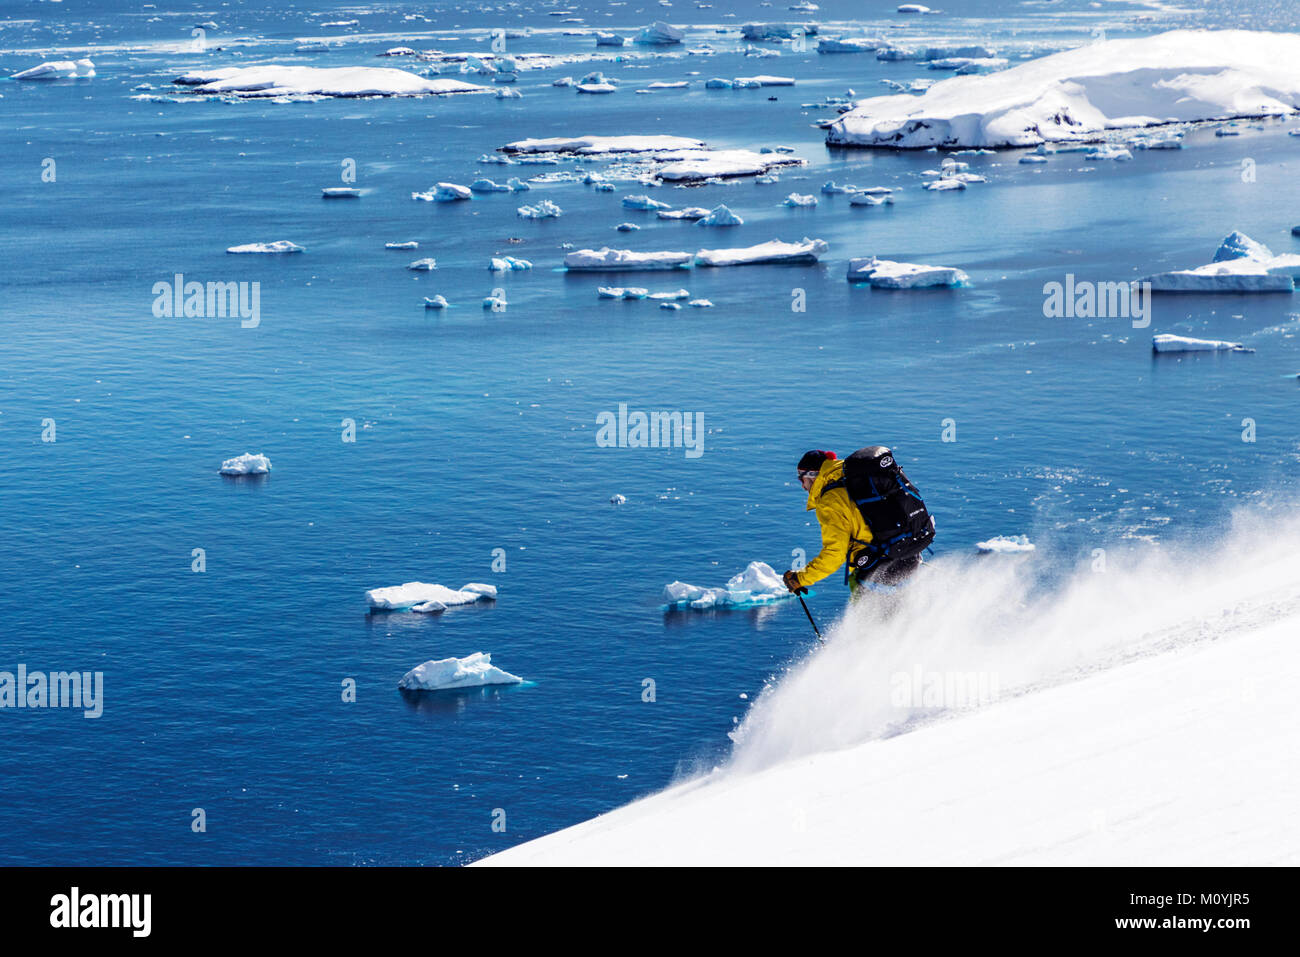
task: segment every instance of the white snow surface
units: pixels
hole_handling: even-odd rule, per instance
[[[491,655],[478,652],[462,658],[450,658],[427,661],[407,672],[399,682],[399,688],[410,690],[453,690],[461,688],[503,684],[520,684],[522,679],[491,664]]]
[[[1085,562],[1071,579],[1042,592],[1028,563],[979,561],[978,556],[943,555],[885,608],[862,601],[823,629],[827,638],[761,691],[733,734],[734,752],[725,764],[616,811],[487,858],[487,865],[1300,865],[1300,831],[1293,822],[1300,782],[1289,756],[1300,746],[1300,711],[1293,702],[1300,675],[1300,519],[1293,507],[1238,518],[1226,539],[1179,548],[1134,546],[1109,553],[1109,573],[1098,573]],[[932,675],[993,675],[997,690],[960,705]]]
[[[586,249],[576,250],[566,254],[564,262],[566,269],[573,271],[601,271],[669,269],[688,266],[693,258],[690,253],[673,251],[643,252],[603,247],[598,250]]]
[[[193,71],[176,78],[173,82],[194,88],[196,93],[224,93],[245,97],[317,96],[335,97],[408,96],[481,92],[490,88],[447,77],[424,78],[400,69],[385,67],[336,67],[332,68],[268,64],[256,66]]]
[[[94,63],[88,59],[80,59],[75,61],[70,60],[60,61],[48,61],[11,75],[10,80],[48,80],[78,78],[91,78],[95,76]]]
[[[1101,139],[1107,130],[1176,122],[1291,114],[1300,100],[1300,34],[1255,31],[1184,29],[1139,38],[1107,40],[1035,59],[996,73],[955,77],[933,85],[921,96],[897,94],[863,100],[829,127],[827,141],[832,144],[903,148],[938,146],[1029,146],[1048,141]]]

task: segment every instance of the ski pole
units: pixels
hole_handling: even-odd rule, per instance
[[[811,624],[818,641],[825,643],[825,640],[820,631],[801,593],[795,592]]]

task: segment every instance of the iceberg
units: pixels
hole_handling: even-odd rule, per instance
[[[497,589],[493,585],[478,583],[469,583],[456,590],[440,584],[413,581],[398,585],[371,589],[365,592],[365,599],[372,610],[409,610],[425,612],[437,612],[453,606],[469,604],[482,600],[494,600],[497,596]]]
[[[678,210],[667,209],[657,210],[656,214],[658,218],[673,220],[686,220],[697,221],[709,215],[709,209],[701,207],[686,207]]]
[[[724,587],[706,588],[677,581],[665,585],[663,597],[669,607],[702,610],[721,608],[737,608],[770,603],[794,597],[793,593],[786,588],[780,575],[768,564],[760,561],[753,561],[742,572],[732,577]]]
[[[955,77],[933,85],[919,97],[897,94],[865,99],[830,125],[826,141],[833,145],[921,149],[932,146],[1026,147],[1049,141],[1102,140],[1108,130],[1233,118],[1289,115],[1300,100],[1300,35],[1259,31],[1185,29],[1137,38],[1108,40],[1035,59],[996,73]]]
[[[385,243],[385,248],[391,250],[409,250],[418,248],[419,243],[415,241],[402,241],[400,242],[389,242]]]
[[[631,195],[623,198],[621,204],[624,208],[643,211],[658,210],[665,210],[670,208],[670,204],[655,200],[645,195]]]
[[[667,150],[690,149],[701,149],[705,147],[705,142],[693,138],[667,135],[621,135],[609,136],[562,137],[521,140],[509,143],[499,148],[500,152],[508,154],[525,153],[572,153],[582,155],[652,152]]]
[[[575,86],[576,91],[580,94],[610,94],[616,92],[617,88],[613,85],[608,83],[580,83]]]
[[[624,46],[626,42],[626,38],[618,34],[607,32],[597,31],[596,36],[596,46],[609,46],[620,47]]]
[[[476,653],[463,658],[451,658],[427,661],[407,672],[399,682],[399,689],[411,691],[428,691],[451,690],[492,685],[521,684],[522,679],[491,664],[491,654]]]
[[[1168,334],[1160,334],[1154,336],[1152,341],[1153,351],[1157,353],[1176,352],[1224,351],[1243,352],[1254,352],[1255,350],[1235,342],[1194,338]]]
[[[424,298],[424,309],[440,310],[447,308],[449,304],[445,297],[441,295],[434,295],[436,296]]]
[[[437,202],[448,202],[472,199],[472,192],[469,187],[447,182],[438,182],[433,193],[433,200]]]
[[[302,253],[306,248],[286,240],[281,240],[266,243],[252,243],[228,247],[226,252],[232,254],[269,254]]]
[[[872,52],[878,49],[882,42],[878,39],[864,38],[838,37],[840,38],[823,38],[818,41],[817,52],[825,54]]]
[[[556,218],[560,216],[562,211],[558,205],[549,200],[543,200],[535,205],[525,205],[517,209],[517,215],[522,218],[529,219],[539,219]]]
[[[908,263],[881,259],[874,257],[850,259],[846,278],[851,282],[867,282],[876,288],[899,289],[929,287],[954,287],[964,285],[968,282],[968,275],[957,268]]]
[[[725,205],[718,205],[706,215],[696,220],[696,225],[722,227],[743,225],[743,219],[732,211]]]
[[[800,165],[805,161],[796,157],[772,153],[765,154],[743,149],[728,150],[684,150],[674,154],[660,154],[658,158],[667,162],[656,173],[660,180],[679,183],[759,175],[779,166]]]
[[[1190,269],[1168,271],[1145,277],[1140,281],[1150,283],[1152,292],[1226,292],[1247,293],[1294,292],[1296,278],[1300,276],[1300,255],[1292,254],[1275,255],[1269,248],[1237,230],[1223,240],[1210,263]]]
[[[532,265],[531,261],[508,256],[502,257],[491,257],[488,268],[492,272],[526,271],[532,269]]]
[[[408,264],[407,269],[414,271],[431,271],[436,269],[436,259],[432,258],[422,258]]]
[[[982,553],[1022,553],[1034,551],[1035,547],[1025,535],[1018,536],[996,536],[987,540],[976,543],[976,550]]]
[[[633,43],[652,45],[668,45],[681,43],[684,38],[684,32],[681,28],[670,25],[662,21],[656,21],[640,30],[633,38]]]
[[[583,249],[567,253],[564,262],[566,269],[573,271],[613,271],[652,270],[688,267],[693,259],[692,254],[685,252],[668,251],[660,252],[636,252],[631,250],[603,247],[599,250]]]
[[[791,193],[781,204],[782,206],[799,208],[804,207],[814,207],[818,205],[818,201],[814,195],[810,194],[803,195],[795,193]]]
[[[9,79],[18,80],[50,80],[76,78],[91,78],[95,76],[94,63],[88,59],[79,60],[51,61],[44,62],[36,66],[11,75]]]
[[[627,500],[625,496],[621,494],[616,494],[610,497],[610,504],[619,505],[625,504]]]
[[[889,204],[891,205],[895,202],[891,194],[873,194],[865,191],[851,195],[849,202],[850,206],[873,206]]]
[[[485,92],[490,88],[450,78],[425,78],[403,70],[389,67],[346,67],[330,68],[269,64],[256,66],[194,71],[173,79],[174,84],[192,87],[196,93],[223,93],[241,97],[275,97],[314,96],[339,97],[414,96]]]
[[[750,77],[736,77],[733,81],[733,85],[746,88],[780,86],[795,86],[795,78],[769,75],[758,75]]]
[[[254,475],[263,475],[271,472],[271,464],[269,458],[262,454],[246,453],[236,457],[224,460],[219,470],[220,474],[233,476]]]
[[[801,241],[791,243],[774,240],[749,247],[711,250],[701,249],[695,254],[695,262],[700,265],[717,267],[752,264],[815,264],[828,249],[826,241],[804,237]]]
[[[482,178],[472,182],[469,187],[472,192],[486,193],[497,192],[512,192],[511,187],[506,184],[500,184],[488,178]]]
[[[342,199],[361,198],[362,192],[359,188],[347,187],[330,187],[322,189],[322,197],[325,199]]]
[[[761,41],[788,40],[798,36],[816,36],[819,30],[817,23],[765,23],[759,22],[742,24],[741,32],[743,40],[757,42]]]

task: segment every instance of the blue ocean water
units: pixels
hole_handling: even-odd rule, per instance
[[[716,586],[757,558],[783,570],[794,549],[818,546],[792,467],[804,448],[891,444],[937,514],[939,558],[995,534],[1030,534],[1050,575],[1113,543],[1216,540],[1233,510],[1293,500],[1297,457],[1297,307],[1289,296],[1158,298],[1149,330],[1119,320],[1045,319],[1042,285],[1065,276],[1112,281],[1204,262],[1232,228],[1290,253],[1298,140],[1275,122],[1229,137],[1193,131],[1186,149],[1100,165],[1060,156],[1044,168],[1017,165],[1017,153],[963,157],[990,181],[953,196],[918,189],[936,155],[828,151],[811,102],[933,75],[917,64],[809,53],[747,58],[715,28],[786,12],[750,4],[593,6],[586,25],[626,30],[664,16],[721,52],[563,66],[520,74],[521,100],[472,97],[296,102],[151,101],[132,98],[193,68],[264,63],[404,66],[373,55],[394,45],[482,51],[492,27],[533,27],[514,52],[589,53],[591,38],[564,36],[550,12],[587,6],[482,9],[407,3],[167,8],[0,3],[0,74],[89,49],[94,80],[0,84],[0,263],[0,440],[3,444],[0,669],[103,671],[104,716],[57,710],[0,712],[0,860],[12,864],[434,864],[463,862],[607,811],[727,756],[729,731],[765,680],[810,648],[812,634],[797,604],[718,614],[664,614],[659,593],[673,579]],[[733,147],[788,146],[809,163],[779,180],[648,191],[675,206],[729,204],[746,225],[713,231],[619,208],[636,183],[603,195],[574,182],[448,205],[411,202],[410,192],[521,172],[476,161],[512,139],[585,134],[674,133]],[[1044,52],[1083,42],[1097,29],[1125,36],[1186,24],[1293,28],[1290,9],[1177,13],[1138,6],[965,4],[919,23],[882,12],[871,22],[900,35],[963,37]],[[690,250],[810,236],[830,243],[822,264],[612,277],[563,274],[561,244]],[[596,417],[620,406],[702,413],[705,453],[597,447]],[[261,320],[155,318],[153,285],[180,273],[188,279],[261,283]],[[399,695],[396,681],[418,662],[477,651],[536,686],[414,698]],[[500,600],[439,615],[367,614],[364,590],[411,580],[495,583]],[[959,266],[972,277],[967,289],[886,293],[846,284],[845,260],[870,255]],[[778,206],[829,181],[901,187],[893,207],[854,208],[838,195],[807,211]],[[1257,354],[1153,358],[1153,331],[1248,341]],[[597,300],[610,280],[710,298],[715,308],[661,311],[652,303]],[[795,88],[705,91],[698,79],[759,73],[795,76]],[[551,82],[595,68],[622,79],[617,95],[582,97]],[[275,465],[265,481],[220,478],[222,459],[264,451]],[[229,245],[282,238],[307,247],[300,257],[229,257]],[[360,202],[322,202],[346,160],[355,160]],[[361,35],[329,54],[296,54],[297,37]],[[846,592],[832,579],[811,602],[821,621],[834,619]],[[491,255],[523,256],[536,268],[499,278],[485,269]],[[565,210],[556,220],[522,221],[514,209],[547,198]],[[211,20],[210,50],[190,49],[190,24]],[[636,96],[636,86],[689,78],[693,87]],[[826,2],[816,20],[848,19],[852,5]],[[507,290],[504,313],[479,306],[494,287]],[[430,274],[402,268],[423,255],[439,260]],[[453,307],[426,313],[421,298],[438,293]],[[191,572],[192,549],[206,550],[206,572]],[[359,19],[358,27],[320,28],[321,19]],[[207,832],[191,831],[193,809],[205,809]],[[418,239],[417,254],[383,248]]]

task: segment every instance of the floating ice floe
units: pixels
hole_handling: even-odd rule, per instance
[[[732,577],[724,587],[707,588],[676,581],[665,586],[663,596],[669,607],[699,610],[722,608],[737,608],[765,604],[792,598],[793,594],[785,586],[780,575],[767,563],[756,561],[750,563],[744,571]]]
[[[893,196],[887,193],[883,194],[876,194],[865,191],[853,194],[850,198],[849,202],[851,206],[865,206],[892,205],[894,202]]]
[[[712,150],[702,141],[684,137],[658,134],[540,138],[520,140],[499,147],[500,151],[510,156],[543,158],[568,154],[589,157],[624,154],[642,154],[652,163],[659,164],[654,174],[660,179],[672,182],[694,182],[709,179],[759,175],[777,167],[802,164],[803,160],[789,154],[763,153],[742,149]]]
[[[911,3],[908,3],[898,6],[896,12],[906,14],[928,14],[933,12],[929,7],[924,5]]]
[[[621,47],[625,45],[627,41],[623,36],[613,33],[601,31],[597,31],[596,36],[596,46],[606,46]]]
[[[562,211],[558,205],[549,200],[544,200],[534,205],[525,205],[517,209],[517,215],[522,218],[529,219],[541,219],[556,218],[560,216]]]
[[[406,268],[413,271],[431,271],[436,269],[436,259],[432,258],[422,258],[408,264]]]
[[[472,192],[468,186],[446,182],[438,182],[432,193],[432,200],[436,202],[450,202],[473,199]]]
[[[343,67],[331,68],[269,64],[260,66],[238,67],[192,71],[174,79],[175,84],[192,87],[196,93],[224,93],[242,97],[298,97],[305,96],[350,97],[413,96],[484,92],[490,88],[450,78],[425,78],[400,69],[384,67]]]
[[[609,83],[580,83],[575,86],[576,91],[580,94],[598,95],[599,94],[610,94],[617,91],[617,87]]]
[[[493,685],[523,684],[523,679],[507,672],[491,664],[491,654],[476,653],[463,658],[451,658],[427,661],[407,672],[399,682],[399,689],[410,691],[429,691],[452,690]]]
[[[506,184],[499,184],[489,178],[481,178],[471,183],[469,188],[472,192],[479,193],[504,192],[512,192],[511,187]]]
[[[482,299],[482,309],[498,312],[504,311],[508,305],[503,291],[497,291]]]
[[[818,41],[817,52],[827,54],[875,52],[883,41],[873,38],[837,37],[839,38],[823,38]]]
[[[744,220],[725,205],[719,205],[710,211],[704,216],[697,219],[696,224],[702,226],[727,227],[743,225]]]
[[[394,250],[410,250],[418,248],[419,243],[415,241],[402,241],[400,242],[389,242],[385,243],[385,249]]]
[[[224,460],[220,469],[220,474],[234,476],[268,474],[271,470],[271,464],[269,458],[262,454],[246,453],[236,457]]]
[[[820,239],[805,238],[793,243],[774,240],[748,247],[710,250],[702,249],[695,254],[695,261],[698,265],[718,267],[752,264],[815,264],[828,249],[828,244]]]
[[[1132,160],[1132,153],[1127,149],[1108,144],[1088,151],[1084,157],[1085,161],[1093,162],[1100,161],[1127,161]]]
[[[508,256],[491,258],[488,267],[489,271],[496,272],[524,271],[532,269],[533,265],[531,261]]]
[[[815,195],[791,193],[780,205],[787,207],[803,208],[804,207],[814,207],[818,205],[818,201]]]
[[[49,61],[11,75],[10,80],[51,80],[77,78],[93,78],[95,74],[94,63],[88,59],[79,60]]]
[[[639,231],[641,227],[638,225],[628,222],[618,224],[615,228],[616,230],[622,232]]]
[[[903,94],[867,99],[829,125],[827,142],[838,145],[903,148],[938,146],[1027,146],[1046,141],[1101,140],[1109,130],[1167,123],[1292,114],[1300,97],[1300,34],[1236,30],[1177,30],[1146,37],[1107,40],[1032,60],[997,73],[958,77],[935,84],[918,98]]]
[[[615,494],[610,499],[610,504],[617,505],[625,504],[627,500],[625,496],[621,494]]]
[[[1040,154],[1027,154],[1019,158],[1019,164],[1044,164],[1049,162],[1048,157]]]
[[[449,304],[445,297],[441,295],[435,295],[434,297],[424,297],[424,308],[431,310],[439,310],[447,308]]]
[[[965,190],[967,187],[967,182],[963,179],[955,177],[946,177],[923,183],[923,188],[930,191],[950,191]]]
[[[767,75],[759,75],[747,77],[736,77],[732,82],[734,88],[761,88],[777,86],[795,86],[795,79],[790,77]]]
[[[633,43],[652,45],[669,45],[681,43],[685,35],[682,29],[662,21],[656,21],[651,24],[640,29],[633,39]]]
[[[1300,276],[1300,255],[1292,254],[1275,255],[1269,248],[1251,239],[1238,231],[1234,231],[1222,242],[1211,263],[1190,269],[1168,271],[1145,277],[1140,281],[1150,283],[1152,292],[1220,292],[1253,293],[1294,292],[1296,278]]]
[[[653,90],[676,89],[689,88],[689,81],[654,81],[647,85],[646,89]]]
[[[1240,343],[1220,340],[1212,340],[1186,337],[1170,334],[1160,334],[1154,336],[1152,341],[1153,351],[1157,353],[1182,352],[1219,351],[1244,352],[1254,352],[1254,348],[1249,348]]]
[[[709,299],[702,298],[688,300],[687,304],[689,307],[700,308],[711,308],[714,304]]]
[[[741,30],[742,39],[755,42],[781,40],[788,40],[798,36],[808,37],[817,35],[819,27],[816,23],[781,23],[758,22],[743,24]]]
[[[968,282],[968,275],[958,268],[908,263],[880,259],[874,256],[867,258],[855,258],[850,260],[846,278],[851,282],[867,282],[876,288],[903,289],[938,286],[953,287],[964,285]]]
[[[688,267],[694,258],[691,253],[674,251],[641,252],[603,247],[598,250],[586,249],[576,250],[566,254],[564,264],[569,271],[613,271],[652,270]]]
[[[645,195],[633,195],[622,198],[621,204],[624,208],[643,211],[662,210],[666,210],[670,208],[670,204],[653,199]]]
[[[252,243],[228,247],[226,252],[232,254],[271,254],[302,253],[306,248],[286,240],[280,240],[266,243]]]
[[[697,221],[709,215],[709,210],[703,207],[686,207],[681,209],[662,209],[656,211],[657,218],[672,220],[686,220]]]
[[[362,192],[359,188],[349,187],[330,187],[322,189],[322,196],[326,199],[346,199],[361,198]]]
[[[469,583],[456,590],[440,584],[411,581],[401,585],[376,588],[365,592],[365,599],[372,610],[410,610],[422,612],[437,612],[453,606],[469,604],[482,600],[497,598],[497,588],[491,584]]]
[[[1034,551],[1036,546],[1024,535],[1018,536],[996,536],[987,540],[976,543],[975,548],[982,553],[1022,553]]]

